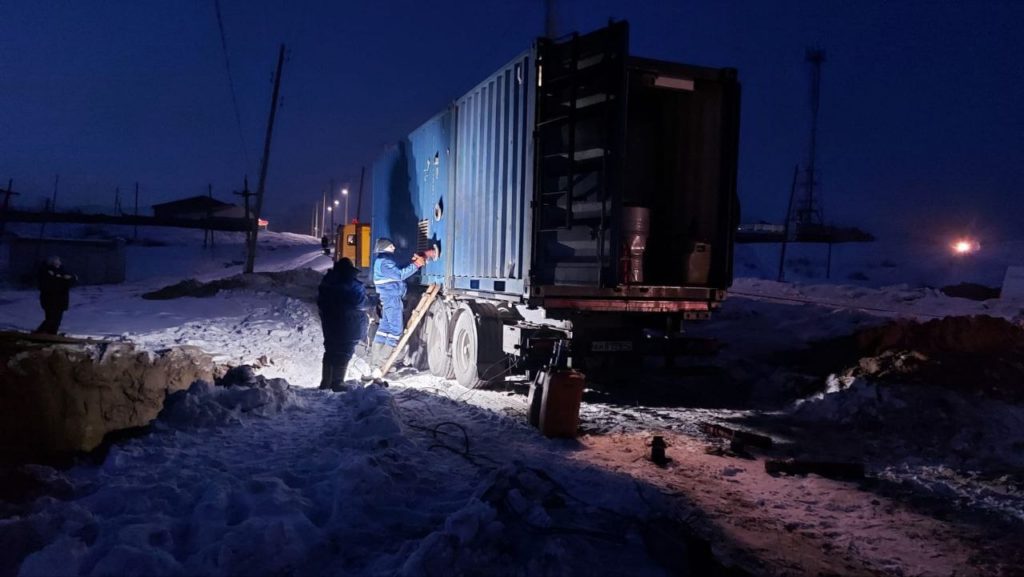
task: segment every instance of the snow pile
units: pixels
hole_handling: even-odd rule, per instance
[[[255,374],[249,365],[232,368],[217,385],[201,380],[195,382],[186,390],[178,391],[167,397],[162,411],[158,419],[159,424],[177,428],[207,427],[238,423],[248,416],[266,417],[280,413],[289,407],[300,407],[304,405],[284,379],[269,379]]]
[[[826,421],[845,424],[856,422],[875,421],[884,417],[887,412],[905,408],[905,403],[895,394],[891,387],[880,387],[876,384],[863,379],[830,375],[827,380],[826,390],[797,401],[794,405],[793,414],[797,419],[812,421]]]
[[[496,470],[465,505],[446,519],[443,528],[425,537],[401,567],[400,575],[478,575],[484,567],[488,575],[512,575],[593,574],[628,567],[631,575],[661,575],[665,570],[645,554],[645,529],[652,523],[650,519],[605,507],[590,504],[574,495],[543,470],[520,463],[513,463]],[[678,543],[675,552],[683,564],[693,552],[687,550],[685,543]]]
[[[112,447],[101,467],[77,467],[67,472],[75,496],[60,501],[44,496],[31,503],[25,515],[0,522],[0,539],[8,545],[2,573],[26,575],[129,574],[160,575],[317,574],[355,562],[360,568],[385,549],[391,527],[429,521],[432,489],[442,477],[420,483],[416,465],[400,455],[414,449],[403,435],[389,395],[375,386],[344,395],[289,390],[280,382],[255,380],[257,384],[199,385],[178,398],[153,434]],[[294,422],[297,410],[313,412],[305,431]],[[261,434],[254,434],[253,420],[259,418]],[[422,519],[416,511],[417,500],[423,500]]]
[[[945,500],[955,501],[962,506],[968,506],[998,514],[1024,522],[1024,484],[1011,473],[999,473],[995,474],[955,468],[940,464],[925,465],[911,464],[902,464],[886,468],[877,473],[878,478],[904,486],[912,487],[925,494]]]
[[[241,390],[256,387],[196,385],[167,412],[202,428],[167,419],[150,434],[113,446],[101,466],[80,466],[51,475],[62,494],[33,495],[19,516],[0,520],[0,573],[26,575],[144,574],[149,575],[395,574],[412,575],[485,574],[493,575],[626,573],[658,576],[674,563],[714,563],[708,552],[678,536],[685,533],[677,522],[667,521],[679,534],[654,529],[654,523],[670,509],[659,494],[628,477],[570,463],[559,444],[539,443],[535,432],[485,411],[421,393],[415,405],[407,392],[399,404],[388,390],[373,386],[342,394],[286,389],[288,402],[269,393],[251,410],[240,410],[247,398]],[[667,558],[651,552],[655,549],[673,551]]]

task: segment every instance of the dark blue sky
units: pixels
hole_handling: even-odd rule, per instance
[[[0,182],[13,177],[22,203],[38,202],[52,191],[54,173],[61,175],[60,204],[112,205],[114,186],[126,191],[140,180],[144,206],[205,191],[208,182],[223,200],[247,172],[255,188],[278,43],[289,47],[272,155],[265,212],[276,228],[306,229],[313,203],[331,180],[356,182],[361,164],[369,164],[384,145],[401,137],[528,45],[543,28],[543,0],[305,2],[220,0],[242,124],[239,136],[222,53],[213,0],[73,2],[15,0],[0,5]],[[794,164],[805,158],[808,126],[806,46],[819,44],[829,55],[823,71],[819,161],[826,219],[881,232],[900,230],[931,234],[972,227],[993,238],[1011,236],[1024,217],[1024,64],[1024,1],[911,1],[563,1],[559,5],[560,31],[594,29],[611,17],[630,20],[632,54],[705,65],[737,67],[744,88],[739,185],[745,221],[782,221]]]

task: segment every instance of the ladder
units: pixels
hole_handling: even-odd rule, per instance
[[[381,368],[381,376],[386,375],[393,365],[397,360],[399,355],[407,344],[411,336],[437,296],[441,286],[437,284],[430,284],[413,311],[398,343]]]
[[[575,34],[563,41],[542,40],[538,48],[538,75],[535,141],[534,260],[539,266],[533,273],[538,284],[576,284],[601,285],[612,276],[611,242],[610,233],[615,225],[612,186],[618,175],[624,150],[621,126],[624,120],[626,46],[628,33],[625,23],[619,23],[583,36]]]

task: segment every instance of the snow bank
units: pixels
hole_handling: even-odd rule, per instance
[[[666,567],[645,553],[654,548],[650,531],[657,520],[649,512],[623,507],[622,495],[614,509],[588,501],[573,493],[580,487],[563,485],[544,470],[517,461],[497,469],[481,484],[465,505],[447,517],[442,527],[423,538],[401,566],[398,575],[570,575],[603,574],[664,575]],[[672,542],[676,563],[684,567],[704,562],[684,541]],[[611,485],[635,496],[641,489],[623,478],[621,485],[613,480]]]
[[[861,379],[829,375],[826,382],[826,390],[795,402],[792,414],[799,419],[810,421],[825,421],[846,424],[857,422],[873,421],[883,417],[886,412],[905,408],[906,404],[895,394],[893,387],[881,387],[877,384]]]
[[[254,374],[251,366],[234,367],[217,385],[201,380],[194,383],[186,390],[178,391],[167,397],[157,423],[176,428],[219,426],[240,422],[247,417],[266,417],[277,414],[291,407],[300,407],[304,405],[284,379],[269,379]]]
[[[0,521],[0,539],[8,549],[0,558],[0,573],[26,575],[91,575],[133,574],[158,575],[320,574],[348,565],[364,566],[386,552],[395,526],[430,523],[432,508],[452,509],[451,496],[442,488],[443,473],[415,454],[420,450],[406,439],[389,393],[375,386],[343,394],[293,390],[282,380],[263,379],[240,367],[218,385],[200,383],[170,400],[153,433],[112,447],[101,467],[73,467],[66,476],[74,491],[59,501],[46,495],[33,500],[23,517]],[[260,420],[258,430],[248,425]]]

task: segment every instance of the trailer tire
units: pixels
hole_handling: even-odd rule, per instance
[[[427,350],[427,362],[431,373],[436,376],[447,379],[455,378],[453,363],[450,353],[449,330],[451,321],[449,308],[438,300],[431,305],[425,324],[425,338]]]
[[[475,303],[457,310],[454,320],[451,345],[451,357],[456,380],[462,386],[473,389],[485,386],[499,379],[504,373],[503,354],[501,344],[502,327],[500,318],[494,306],[480,303]]]

